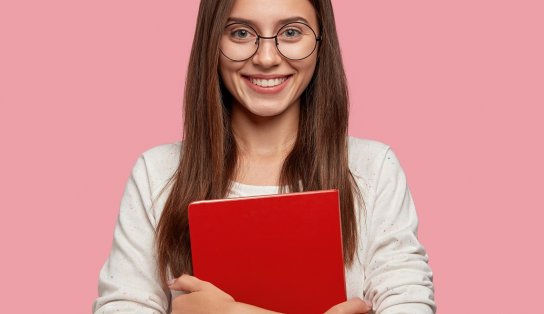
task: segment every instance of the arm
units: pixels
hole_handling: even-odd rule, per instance
[[[276,312],[257,307],[252,305],[236,302],[232,297],[209,282],[201,280],[196,277],[188,275],[183,275],[178,278],[174,279],[169,282],[169,288],[173,290],[186,292],[186,294],[176,297],[172,302],[172,314],[191,313],[195,314],[214,313],[241,314],[282,314]],[[335,314],[340,313],[344,314],[367,313],[372,309],[372,305],[358,298],[354,298],[334,306],[325,313],[328,314]]]
[[[154,249],[155,220],[151,211],[151,195],[147,170],[144,157],[140,157],[134,166],[123,196],[110,254],[107,260],[100,271],[98,288],[99,294],[93,305],[93,312],[102,314],[117,313],[167,313],[169,306],[170,292],[162,289],[157,273]]]
[[[382,314],[405,313],[434,313],[435,309],[432,273],[428,265],[428,257],[423,247],[417,239],[418,220],[413,201],[407,185],[406,178],[398,160],[392,150],[388,148],[384,155],[380,173],[377,179],[373,209],[368,214],[366,223],[369,231],[365,236],[366,240],[364,265],[366,278],[364,288],[367,299],[372,301],[375,306],[376,313]]]

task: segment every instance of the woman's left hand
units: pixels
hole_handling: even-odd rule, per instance
[[[228,313],[230,308],[236,304],[235,300],[228,294],[218,288],[209,282],[201,280],[193,276],[185,274],[176,279],[172,282],[170,282],[168,287],[172,290],[184,291],[188,294],[181,295],[172,300],[172,314],[183,313]]]

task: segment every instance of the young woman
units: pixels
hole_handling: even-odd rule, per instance
[[[189,275],[192,271],[187,212],[188,203],[196,200],[339,188],[341,199],[341,216],[348,301],[330,308],[329,313],[434,313],[432,274],[427,262],[427,255],[416,237],[417,217],[403,171],[395,155],[388,146],[379,142],[347,137],[348,94],[330,0],[202,0],[188,69],[184,105],[184,140],[180,143],[158,146],[144,153],[136,162],[123,198],[110,256],[101,270],[99,281],[99,296],[94,305],[95,313],[257,313],[268,313],[266,309],[240,303],[210,283]]]

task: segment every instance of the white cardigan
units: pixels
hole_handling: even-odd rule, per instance
[[[352,267],[345,269],[348,299],[356,296],[372,301],[376,314],[409,313],[435,313],[432,273],[429,267],[427,254],[417,238],[418,219],[404,173],[396,156],[389,146],[376,141],[350,137],[348,146],[349,152],[349,166],[356,180],[363,197],[365,208],[364,212],[357,207],[359,231],[358,256]],[[158,195],[177,168],[182,142],[155,147],[145,152],[138,158],[124,192],[110,254],[99,275],[99,296],[93,304],[93,313],[167,313],[171,299],[180,293],[162,290],[157,273],[154,242],[154,233],[170,190]],[[235,183],[228,197],[273,194],[278,192],[278,186],[254,186]]]

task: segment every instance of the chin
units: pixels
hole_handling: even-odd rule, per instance
[[[249,110],[251,114],[255,115],[253,116],[266,117],[273,117],[278,116],[285,112],[285,110],[276,110],[271,108],[269,109],[261,109],[253,108]]]
[[[277,116],[289,111],[289,106],[283,103],[273,102],[274,103],[269,102],[263,103],[257,102],[253,102],[253,105],[249,106],[244,106],[250,113],[256,116],[265,117],[272,117]]]

